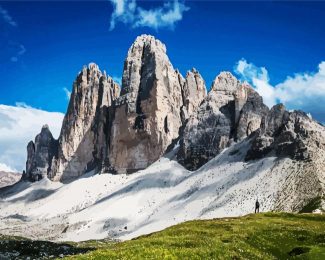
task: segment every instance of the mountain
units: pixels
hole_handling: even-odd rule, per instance
[[[173,141],[179,138],[179,132],[185,122],[206,96],[206,90],[205,83],[200,74],[194,69],[188,72],[185,79],[178,71],[174,69],[167,55],[165,45],[151,36],[143,35],[138,37],[129,49],[124,65],[121,91],[112,78],[101,72],[96,64],[91,63],[80,72],[74,82],[68,109],[64,119],[60,135],[57,141],[57,148],[52,149],[52,143],[41,151],[46,153],[42,156],[47,159],[46,168],[44,162],[33,159],[33,154],[28,153],[27,164],[25,179],[32,181],[45,177],[55,181],[67,181],[72,180],[91,170],[115,173],[131,173],[147,167],[162,156]],[[32,168],[28,165],[30,161],[34,161]],[[32,143],[27,150],[31,151]]]
[[[264,104],[261,96],[246,82],[241,82],[229,72],[222,72],[217,75],[208,93],[204,81],[197,69],[191,69],[184,78],[178,70],[174,69],[168,57],[165,45],[152,36],[143,35],[138,37],[129,49],[124,65],[121,90],[113,80],[92,63],[82,69],[73,84],[73,91],[58,140],[54,140],[47,126],[43,127],[40,134],[27,145],[28,156],[23,180],[11,188],[0,191],[0,232],[12,235],[13,230],[9,227],[14,226],[16,235],[58,240],[85,240],[105,237],[127,239],[158,230],[187,220],[242,215],[253,212],[256,199],[260,201],[262,211],[276,210],[294,212],[324,210],[325,174],[325,128],[302,111],[287,111],[284,105],[279,104],[269,108]]]
[[[21,175],[20,173],[8,172],[4,171],[0,171],[0,188],[12,185],[19,181],[21,179]]]

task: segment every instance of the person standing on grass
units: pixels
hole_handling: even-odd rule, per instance
[[[259,213],[259,210],[260,204],[258,200],[258,198],[255,203],[255,213]]]

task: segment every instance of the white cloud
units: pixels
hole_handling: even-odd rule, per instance
[[[264,102],[269,106],[279,103],[283,103],[288,109],[298,109],[310,113],[313,117],[320,121],[325,122],[325,111],[324,107],[325,101],[325,60],[318,65],[318,71],[314,73],[297,73],[293,76],[289,76],[282,82],[274,86],[269,83],[269,78],[267,70],[263,67],[258,67],[251,63],[248,63],[245,59],[241,59],[236,65],[234,69],[236,73],[240,75],[242,79],[250,82],[263,98]]]
[[[66,95],[66,98],[69,102],[71,95],[71,90],[70,92],[67,88],[63,88],[63,92],[64,91]]]
[[[149,9],[145,9],[139,6],[138,5],[136,0],[109,0],[113,5],[114,10],[111,17],[110,30],[114,30],[117,21],[129,25],[134,28],[139,27],[148,27],[156,29],[164,27],[167,28],[174,28],[176,22],[182,20],[184,12],[190,9],[183,3],[178,0],[168,1],[161,6],[154,8]]]
[[[9,25],[15,27],[17,26],[17,24],[10,15],[6,9],[4,9],[0,4],[0,15],[3,21]]]
[[[12,168],[7,165],[3,163],[0,163],[0,171],[9,172],[17,172],[17,170]]]
[[[33,108],[23,103],[17,103],[16,106],[12,106],[0,105],[0,164],[19,171],[22,171],[25,167],[27,153],[26,152],[26,147],[29,141],[34,139],[36,135],[40,132],[43,125],[48,124],[52,133],[56,139],[59,135],[64,114],[55,112],[49,112]]]

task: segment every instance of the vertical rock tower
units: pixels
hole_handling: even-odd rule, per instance
[[[119,173],[130,173],[145,168],[158,159],[165,153],[167,148],[175,139],[179,138],[179,131],[191,114],[195,112],[206,95],[205,83],[198,71],[194,69],[188,72],[185,79],[178,71],[174,69],[166,53],[166,46],[152,36],[146,35],[140,35],[129,49],[125,62],[123,72],[121,96],[119,87],[112,79],[101,72],[96,64],[92,63],[82,69],[73,84],[73,89],[58,141],[56,141],[57,147],[53,156],[48,157],[46,174],[51,180],[60,181],[67,181],[75,178],[90,170]],[[27,172],[31,172],[31,167],[37,168],[38,164],[33,158],[37,152],[31,142],[28,146]]]
[[[58,147],[58,142],[53,137],[47,125],[44,125],[40,133],[35,137],[35,142],[31,141],[28,144],[27,149],[27,153],[26,172],[22,178],[27,179],[33,181],[37,181],[41,179],[49,174],[51,170],[52,162],[57,155]]]
[[[79,74],[73,84],[73,88],[67,112],[64,119],[59,139],[58,159],[53,163],[51,172],[49,177],[54,180],[68,180],[79,176],[85,172],[97,168],[101,161],[105,161],[107,154],[109,143],[110,122],[109,109],[114,101],[119,95],[119,87],[111,78],[106,76],[106,73],[102,73],[96,64],[92,63],[87,68],[86,65]]]
[[[112,125],[110,159],[113,166],[118,173],[131,172],[145,168],[163,155],[167,147],[171,144],[172,140],[177,138],[182,124],[181,115],[181,107],[183,106],[182,87],[183,80],[178,71],[175,70],[167,57],[165,45],[151,36],[143,35],[138,37],[129,50],[124,66],[121,95],[116,101],[115,112],[115,117]]]

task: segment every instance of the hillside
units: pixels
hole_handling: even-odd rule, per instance
[[[41,241],[32,241],[15,237],[0,237],[0,254],[8,256],[17,256],[23,259],[29,256],[38,259],[46,256],[61,257],[71,255],[65,259],[222,259],[286,259],[294,257],[301,259],[323,259],[325,255],[325,215],[274,213],[265,213],[263,214],[252,214],[238,218],[229,218],[206,220],[198,220],[186,222],[156,233],[139,237],[133,240],[122,242],[117,242],[105,240],[89,241],[78,243],[59,244]]]
[[[11,185],[17,182],[21,179],[21,174],[17,173],[2,171],[0,171],[0,188]]]
[[[185,169],[174,160],[177,148],[145,170],[129,175],[95,174],[91,173],[68,184],[54,182],[44,179],[35,183],[22,182],[10,189],[1,193],[0,232],[4,234],[21,236],[40,239],[67,241],[77,241],[108,238],[125,240],[156,231],[189,220],[236,216],[244,215],[253,212],[256,198],[261,202],[261,211],[280,210],[283,202],[281,195],[282,190],[290,176],[294,175],[298,166],[296,162],[287,158],[281,160],[274,157],[269,157],[251,162],[245,162],[243,158],[250,146],[249,142],[244,141],[225,150],[219,155],[197,171],[192,172]],[[317,198],[317,192],[312,199],[305,201],[303,206],[307,205],[311,200]],[[311,183],[305,183],[305,187],[310,187]],[[318,204],[313,210],[322,206]]]

